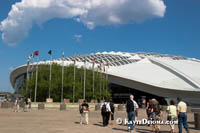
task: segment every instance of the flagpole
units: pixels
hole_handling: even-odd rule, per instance
[[[105,64],[103,62],[103,66],[102,79],[102,91],[103,101],[104,99],[104,92],[103,94],[104,90],[104,84],[105,72]]]
[[[106,91],[108,91],[108,70],[109,64],[107,63],[106,76],[106,84],[107,82],[106,87]]]
[[[31,66],[32,73],[31,78],[33,76],[33,72],[34,64],[34,54],[32,54],[32,68]]]
[[[37,86],[38,72],[38,66],[39,56],[37,56],[37,63],[36,70],[36,74],[35,87],[35,93],[34,102],[38,101],[36,100],[37,94]]]
[[[94,76],[95,72],[94,74],[94,67],[93,70],[93,99],[94,97],[94,82],[95,74]]]
[[[26,94],[28,90],[28,86],[29,76],[29,67],[30,63],[29,65],[30,61],[30,57],[28,57],[27,64],[27,73],[26,77],[27,75],[26,80]]]
[[[32,60],[31,73],[31,79],[33,76],[33,72],[34,64],[33,66],[34,62],[34,54],[32,52],[31,56],[32,54],[31,58],[32,56]],[[30,99],[32,99],[32,88],[30,91]]]
[[[76,71],[75,66],[76,61],[74,56],[74,78],[73,91],[73,104],[75,101],[75,79],[76,79],[75,75]]]
[[[100,101],[102,97],[102,91],[101,93],[102,89],[101,91],[102,83],[101,85],[102,79],[102,66],[100,64],[101,69],[100,70]]]
[[[85,99],[85,91],[86,79],[86,60],[84,60],[84,86],[83,99]]]
[[[94,70],[95,60],[93,56],[93,99],[94,97],[94,73],[95,75]]]
[[[50,97],[51,85],[51,76],[52,64],[52,53],[50,56],[50,70],[49,83],[49,99]]]
[[[63,102],[63,89],[64,75],[64,61],[63,57],[64,59],[64,55],[63,53],[62,64],[62,82],[61,95],[61,102]]]

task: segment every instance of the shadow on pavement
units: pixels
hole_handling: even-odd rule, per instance
[[[123,131],[128,131],[125,129],[115,128],[111,128],[114,130]]]
[[[155,133],[151,130],[145,129],[140,129],[136,128],[136,131],[139,133]]]
[[[80,124],[80,122],[73,122],[76,124]]]
[[[101,127],[103,127],[103,125],[98,123],[97,123],[93,124],[93,125]]]
[[[140,129],[136,128],[136,131],[139,133],[156,133],[154,131],[146,129]],[[170,133],[170,131],[159,131],[159,133]]]
[[[195,128],[195,127],[189,127],[190,130],[195,130],[200,132],[200,130]],[[191,131],[190,131],[191,132]]]

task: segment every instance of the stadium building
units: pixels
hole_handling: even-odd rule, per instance
[[[165,103],[169,98],[173,98],[180,97],[188,103],[192,105],[199,105],[200,97],[200,60],[193,58],[188,58],[180,56],[176,56],[164,54],[150,53],[144,53],[140,52],[136,53],[118,52],[101,52],[103,53],[88,54],[84,55],[76,56],[76,66],[82,66],[86,63],[86,67],[89,68],[93,66],[93,62],[96,69],[100,64],[104,67],[102,72],[108,75],[109,85],[112,91],[112,97],[115,102],[122,102],[126,100],[128,94],[134,94],[136,98],[140,100],[141,96],[146,96],[147,99],[152,98],[158,99],[161,103]],[[15,69],[11,72],[10,79],[11,84],[14,89],[19,89],[22,85],[23,81],[26,76],[27,69],[27,65],[23,65]],[[74,56],[66,57],[67,58],[53,60],[54,63],[62,64],[64,59],[64,65],[73,64]],[[40,61],[39,64],[49,64],[51,61]],[[37,64],[34,62],[33,66]]]

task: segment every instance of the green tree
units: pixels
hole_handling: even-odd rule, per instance
[[[95,70],[95,77],[94,81],[95,85],[94,96],[93,98],[93,71],[91,67],[90,69],[86,69],[86,90],[85,95],[86,93],[86,99],[89,101],[94,98],[95,99],[103,99],[103,97],[107,97],[108,98],[111,96],[110,91],[106,86],[107,86],[108,82],[103,73],[100,73]],[[40,102],[44,102],[47,97],[48,99],[49,93],[49,65],[39,65],[38,72],[38,76],[37,97],[37,101]],[[51,88],[50,93],[51,91],[51,99],[52,97],[55,102],[60,102],[61,98],[62,76],[62,66],[56,63],[52,64],[52,73]],[[74,65],[64,66],[64,75],[63,94],[63,98],[67,98],[71,100],[72,102],[73,96],[74,75]],[[78,99],[83,99],[84,69],[83,67],[79,68],[75,66],[76,71],[75,90],[75,101],[78,101]],[[32,101],[34,100],[35,84],[36,77],[34,72],[31,78],[29,79],[28,84],[28,90],[24,89],[19,91],[19,93],[29,97],[31,97]],[[24,80],[23,87],[24,88],[26,88],[26,80]]]

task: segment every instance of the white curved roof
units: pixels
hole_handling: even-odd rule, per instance
[[[167,55],[154,53],[146,53],[140,52],[136,53],[120,52],[116,52],[110,51],[112,52],[105,52],[101,53],[99,52],[95,54],[89,54],[76,56],[76,66],[82,66],[85,64],[87,68],[91,68],[93,65],[93,60],[95,60],[95,67],[100,66],[105,67],[106,73],[110,76],[114,76],[118,77],[132,81],[139,82],[145,84],[163,89],[180,91],[200,92],[200,70],[199,72],[200,64],[200,60],[192,58],[188,58],[180,56]],[[59,64],[62,64],[64,60],[64,65],[68,65],[73,63],[74,56],[70,56],[72,57],[67,57],[63,59],[58,59],[52,61]],[[17,77],[20,73],[19,68],[27,66],[25,65],[14,70],[11,74],[10,78],[12,86],[14,86],[14,83]],[[44,62],[38,62],[41,64],[47,64],[50,62],[48,61]],[[27,71],[21,71],[21,74]],[[109,67],[106,65],[109,64]]]
[[[178,77],[172,73],[152,63],[146,58],[143,59],[135,63],[133,63],[123,66],[121,66],[113,68],[110,70],[109,71],[110,74],[125,78],[134,80],[148,84],[164,88],[172,89],[187,90],[195,90],[198,88],[194,88],[183,80]]]

